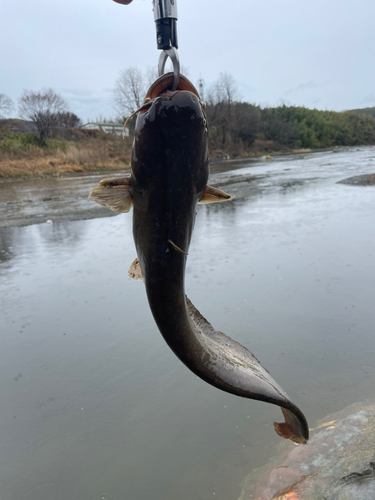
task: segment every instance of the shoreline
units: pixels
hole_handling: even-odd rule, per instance
[[[95,168],[89,165],[76,166],[64,165],[62,171],[56,170],[54,166],[49,170],[42,172],[35,167],[35,171],[39,173],[35,175],[26,175],[21,171],[15,174],[4,175],[0,176],[0,183],[23,181],[24,180],[34,180],[50,178],[56,178],[75,177],[87,175],[97,175],[111,173],[128,173],[131,169],[130,162],[120,169],[118,165],[112,165],[107,167]],[[215,151],[215,156],[209,158],[210,164],[214,164],[226,161],[254,159],[259,159],[264,157],[269,161],[275,156],[279,156],[291,154],[300,154],[324,151],[316,149],[310,149],[302,149],[273,151],[251,152],[231,155],[232,157],[224,152]],[[329,148],[330,151],[338,148]],[[1,170],[1,161],[0,163],[0,172]],[[31,161],[35,162],[35,158]],[[45,158],[41,159],[45,161]]]
[[[95,170],[91,169],[83,170],[77,170],[70,172],[54,173],[56,172],[47,172],[38,175],[18,176],[0,177],[0,184],[4,184],[8,183],[28,181],[48,179],[63,179],[81,177],[97,176],[104,175],[108,173],[118,174],[123,173],[127,173],[131,171],[130,163],[128,168],[121,169],[115,168],[99,169]]]
[[[53,174],[33,177],[0,179],[0,228],[18,227],[45,223],[51,221],[55,223],[69,221],[74,221],[114,216],[118,215],[87,200],[90,192],[101,179],[112,177],[120,177],[129,172],[131,168],[106,170],[101,168],[85,172],[65,173],[58,176]],[[284,166],[284,159],[290,160],[297,159],[299,154],[308,162],[310,155],[307,151],[294,151],[272,156],[267,161],[267,156],[263,155],[246,159],[240,158],[227,160],[211,159],[211,175],[210,182],[215,186],[226,189],[227,185],[217,185],[217,175],[225,171],[236,170],[246,164],[263,169],[268,169],[281,162]],[[375,178],[373,171],[368,170],[361,173],[362,179],[355,179],[350,181],[358,185],[365,180],[365,185],[369,185],[369,178]],[[336,156],[335,152],[345,154],[347,148],[340,149],[314,150],[313,153],[326,152],[332,159]],[[242,196],[237,181],[231,187],[237,198]],[[335,181],[347,181],[343,176],[335,177]],[[249,174],[253,182],[258,178]]]

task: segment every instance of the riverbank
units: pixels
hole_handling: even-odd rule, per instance
[[[58,177],[64,175],[90,173],[97,173],[111,171],[119,171],[130,169],[130,162],[104,163],[100,165],[87,163],[81,163],[67,162],[54,157],[51,158],[47,157],[45,158],[37,158],[14,160],[10,160],[0,161],[0,179],[14,179],[31,178]]]
[[[0,179],[36,178],[65,175],[67,174],[125,170],[130,167],[132,144],[132,138],[128,137],[123,139],[113,134],[106,134],[102,132],[89,134],[72,128],[70,140],[58,138],[47,139],[44,148],[38,145],[33,134],[8,134],[0,140]]]
[[[103,178],[123,176],[127,169],[107,170],[98,169],[94,171],[65,173],[32,177],[0,179],[0,228],[46,223],[47,221],[58,222],[82,220],[112,216],[116,214],[88,200],[88,194]],[[268,160],[266,154],[259,158],[240,159],[224,161],[212,160],[209,184],[224,190],[235,197],[234,205],[251,194],[259,193],[259,190],[268,189],[268,179],[270,175],[275,176],[277,171],[281,179],[277,189],[289,189],[294,185],[298,185],[302,182],[299,176],[286,181],[283,176],[290,176],[291,168],[301,166],[304,178],[314,177],[310,168],[316,158],[326,158],[326,176],[331,177],[333,182],[345,182],[347,178],[342,169],[342,163],[348,155],[365,155],[368,170],[359,172],[363,178],[374,174],[375,148],[365,148],[360,151],[356,148],[343,148],[303,154],[275,155]],[[236,172],[240,172],[245,165],[251,168],[247,182],[239,182]],[[350,174],[358,173],[356,168],[349,168],[344,171]],[[287,162],[289,167],[284,171]]]
[[[65,152],[60,150],[50,152],[41,150],[19,158],[12,155],[0,155],[0,182],[3,180],[36,179],[69,175],[96,174],[111,172],[126,172],[130,170],[131,156],[131,141],[128,140],[121,154],[113,155],[103,147],[101,154],[97,153],[100,146],[91,144],[80,148],[75,145],[70,145]],[[281,150],[274,143],[265,149],[256,148],[246,151],[238,151],[214,150],[210,152],[210,159],[212,163],[224,160],[254,158],[265,158],[270,160],[275,156],[290,154],[310,153],[312,150],[308,148],[302,149],[289,149],[285,148]]]

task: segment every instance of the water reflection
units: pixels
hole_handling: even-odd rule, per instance
[[[38,230],[41,240],[50,247],[65,246],[72,250],[77,246],[84,237],[86,230],[85,225],[81,223],[75,224],[54,223],[50,225],[44,224],[38,226]]]
[[[12,239],[7,232],[1,229],[0,230],[0,262],[5,262],[11,259],[14,254],[13,253],[13,248]]]
[[[182,500],[194,498],[238,499],[243,479],[252,470],[269,461],[279,440],[272,428],[273,420],[279,420],[279,410],[261,402],[243,400],[216,390],[193,376],[169,350],[157,330],[149,312],[143,284],[128,280],[127,269],[136,256],[131,233],[131,214],[117,217],[0,229],[0,295],[0,398],[2,402],[0,469],[0,497],[33,500],[48,498],[108,498]],[[307,415],[313,426],[315,420],[373,394],[375,349],[373,296],[375,273],[373,226],[374,200],[373,190],[334,184],[352,173],[371,173],[373,148],[364,148],[357,152],[321,153],[311,156],[260,162],[226,163],[226,169],[213,167],[212,183],[230,181],[241,194],[233,202],[199,207],[187,268],[187,293],[195,305],[213,325],[253,351]],[[97,180],[91,179],[91,185],[77,187],[88,192]],[[247,175],[259,179],[246,182]]]
[[[81,223],[71,225],[57,222],[53,224],[41,224],[27,228],[14,227],[0,228],[0,261],[5,262],[23,256],[37,253],[42,251],[42,247],[47,246],[50,252],[55,250],[61,247],[70,252],[74,250],[74,248],[78,246],[86,231],[85,225]],[[2,271],[2,267],[0,267],[0,275]]]

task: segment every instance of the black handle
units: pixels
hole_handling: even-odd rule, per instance
[[[166,50],[172,47],[178,48],[177,27],[177,19],[169,18],[162,19],[155,20],[156,26],[157,48],[160,50]]]

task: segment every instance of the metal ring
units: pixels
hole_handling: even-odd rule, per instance
[[[180,77],[180,63],[178,53],[176,47],[171,47],[170,49],[164,50],[160,54],[158,66],[158,71],[159,77],[163,75],[165,70],[166,60],[167,62],[168,56],[171,60],[173,65],[173,72],[174,76],[172,89],[170,90],[174,91],[176,90]]]

